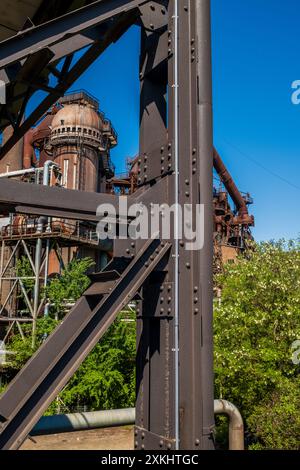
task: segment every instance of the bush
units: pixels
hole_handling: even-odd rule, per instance
[[[79,407],[83,406],[90,410],[118,408],[134,406],[135,398],[135,323],[130,321],[134,317],[131,311],[124,311],[90,354],[72,378],[60,395],[58,402],[54,402],[50,407],[47,414],[56,413],[59,408],[63,411],[76,411]],[[2,378],[7,384],[25,364],[32,355],[60,322],[57,318],[62,318],[61,307],[66,299],[76,301],[91,283],[85,273],[93,263],[91,259],[74,260],[66,267],[61,276],[53,278],[46,290],[51,307],[49,316],[38,319],[35,345],[33,349],[31,336],[32,330],[31,325],[23,325],[23,337],[18,333],[11,338],[8,348],[16,353],[10,356],[10,364],[2,374]]]
[[[115,409],[135,406],[135,324],[125,322],[123,318],[125,314],[121,314],[119,318],[114,323],[98,345],[94,349],[87,358],[62,392],[60,397],[65,406],[67,411],[76,411],[78,407],[84,406],[89,410],[98,410]],[[55,411],[55,405],[52,405],[51,411]]]
[[[247,258],[241,258],[238,264],[227,266],[224,274],[217,276],[216,281],[222,290],[221,302],[215,306],[215,396],[232,401],[240,410],[244,418],[249,435],[250,444],[260,439],[262,448],[294,448],[294,440],[286,438],[282,435],[282,443],[280,437],[286,425],[285,413],[278,411],[272,418],[270,412],[274,399],[281,410],[285,409],[280,397],[287,386],[291,394],[299,380],[299,366],[293,365],[291,347],[294,340],[300,338],[300,259],[299,242],[288,242],[281,241],[255,245]],[[291,434],[299,435],[299,420],[295,419],[291,421]],[[276,421],[276,437],[268,433],[269,426],[273,417]],[[264,410],[269,417],[264,424],[263,418]],[[253,426],[259,415],[259,427]]]
[[[251,415],[248,420],[249,429],[255,437],[255,442],[249,447],[254,450],[268,449],[293,450],[300,450],[300,378],[293,380],[283,380],[276,388],[269,398],[262,403],[254,407]]]

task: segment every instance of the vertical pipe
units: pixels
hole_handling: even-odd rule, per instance
[[[32,167],[34,153],[34,149],[32,141],[33,134],[34,130],[30,129],[24,136],[23,155],[23,167],[24,169],[28,169]]]
[[[3,238],[2,242],[1,251],[0,269],[0,300],[1,302],[2,286],[3,269],[4,267],[4,260],[5,242]]]
[[[43,185],[45,186],[49,186],[50,182],[50,169],[54,167],[59,168],[59,167],[57,164],[50,160],[48,160],[44,163],[43,170]]]
[[[212,435],[214,424],[214,402],[213,379],[213,145],[212,122],[212,87],[211,64],[211,33],[210,0],[196,0],[196,10],[198,53],[198,123],[199,157],[200,174],[199,179],[200,203],[204,208],[204,246],[200,253],[200,278],[202,306],[202,350],[201,359],[203,431],[204,449],[214,449]]]
[[[52,171],[54,167],[59,168],[57,164],[50,160],[48,160],[44,163],[43,170],[43,185],[45,186],[49,186],[51,181],[51,177]],[[46,250],[45,257],[46,255],[45,268],[44,287],[48,286],[47,285],[48,279],[49,259],[50,247],[50,239],[47,239],[46,244]],[[51,218],[48,218],[48,227],[50,224]],[[46,315],[46,310],[44,311],[45,315]]]
[[[222,414],[228,416],[229,420],[229,450],[244,450],[244,426],[243,419],[237,407],[228,401],[219,399],[214,401],[214,414]]]
[[[46,242],[46,250],[45,257],[46,255],[45,264],[45,270],[44,283],[44,287],[46,287],[48,282],[48,277],[49,263],[50,245],[50,239],[47,239]]]
[[[40,268],[41,264],[42,244],[42,239],[38,238],[36,243],[35,262],[35,275],[34,298],[33,312],[32,335],[32,348],[36,347],[35,346],[36,340],[36,331],[38,311],[39,306],[40,288]]]

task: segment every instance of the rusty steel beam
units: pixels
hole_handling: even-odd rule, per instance
[[[163,258],[168,255],[170,248],[168,243],[161,244],[159,239],[147,241],[115,283],[115,287],[105,294],[95,292],[91,295],[87,292],[77,303],[61,324],[36,353],[12,382],[0,399],[0,449],[18,449],[49,405],[76,371],[87,355],[96,345],[120,312],[133,298],[151,273]],[[107,271],[107,280],[111,282],[111,273]]]
[[[213,205],[212,176],[213,157],[212,134],[212,122],[211,61],[210,0],[191,0],[185,4],[179,1],[178,20],[179,52],[178,88],[179,100],[178,135],[179,156],[179,202],[181,206],[188,203],[192,205],[194,218],[196,214],[196,204],[202,204],[204,213],[203,228],[203,245],[193,252],[186,249],[186,239],[179,249],[179,365],[179,417],[180,427],[179,436],[181,449],[214,449],[213,432],[214,428],[213,393],[212,320],[213,316],[212,307],[212,234],[213,224],[212,209]]]
[[[233,179],[222,160],[216,149],[214,149],[214,167],[221,179],[225,187],[232,199],[238,211],[240,217],[243,218],[248,216],[248,210],[247,205],[244,199],[236,185]]]
[[[11,180],[3,177],[0,181],[0,207],[1,213],[18,212],[23,213],[40,214],[57,217],[66,217],[79,220],[99,220],[96,215],[97,209],[100,204],[110,204],[114,206],[118,215],[118,196],[81,191],[64,189],[60,188],[43,186]]]
[[[0,43],[0,69],[4,68],[33,54],[45,48],[50,48],[54,45],[77,34],[81,34],[105,21],[123,13],[124,14],[144,3],[148,0],[99,0],[86,6],[73,11],[53,20],[40,25],[29,28],[12,37]]]
[[[0,159],[11,149],[40,118],[57,100],[61,96],[66,92],[69,88],[110,45],[126,32],[129,27],[133,25],[136,20],[137,16],[136,12],[130,12],[123,15],[112,24],[104,35],[101,41],[96,43],[91,46],[63,78],[63,81],[58,83],[53,90],[37,107],[15,131],[13,135],[0,150]]]

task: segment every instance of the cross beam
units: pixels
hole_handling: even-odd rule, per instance
[[[130,11],[146,2],[146,0],[99,0],[86,6],[48,22],[40,25],[31,27],[8,39],[0,43],[0,69],[4,68],[33,54],[45,48],[51,49],[51,47],[78,34],[83,35],[89,31],[103,22],[116,16]]]

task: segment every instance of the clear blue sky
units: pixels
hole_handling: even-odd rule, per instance
[[[251,193],[255,200],[253,211],[256,218],[255,236],[257,240],[277,239],[281,237],[297,237],[300,232],[300,180],[300,107],[291,104],[291,83],[300,78],[300,0],[212,0],[214,111],[214,142],[240,189]],[[119,172],[125,170],[125,157],[136,155],[138,148],[139,83],[138,74],[139,29],[134,27],[119,42],[111,47],[78,81],[72,89],[84,88],[100,99],[100,107],[112,121],[119,135],[119,145],[113,152],[113,159]]]

